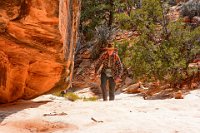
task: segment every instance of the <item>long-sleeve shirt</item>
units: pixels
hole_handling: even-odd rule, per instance
[[[123,69],[122,64],[119,57],[115,52],[112,55],[108,56],[110,55],[106,52],[104,52],[97,61],[95,68],[95,72],[97,73],[97,72],[101,66],[102,64],[103,66],[101,72],[104,72],[104,74],[106,69],[111,69],[114,80],[115,79],[119,77],[120,79],[123,73]]]

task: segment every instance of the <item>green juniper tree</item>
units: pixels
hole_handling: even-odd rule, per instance
[[[194,30],[190,27],[185,25],[182,21],[172,22],[164,22],[166,18],[162,16],[166,16],[164,9],[163,3],[158,0],[143,0],[141,8],[134,11],[131,16],[131,20],[134,25],[137,29],[140,34],[136,42],[125,45],[118,45],[120,54],[127,67],[131,67],[133,70],[133,75],[135,79],[143,79],[145,78],[151,80],[163,80],[167,82],[171,83],[171,85],[175,85],[179,83],[183,80],[187,78],[191,74],[189,70],[188,65],[196,54],[200,53],[200,44],[199,40],[200,32],[200,27],[195,28]],[[128,51],[130,52],[123,52]]]
[[[95,27],[97,27],[101,25],[107,25],[108,23],[109,13],[109,9],[110,7],[108,2],[103,0],[87,0],[83,1],[82,0],[81,19],[80,28],[80,32],[82,32],[86,38],[86,40],[90,40],[94,37],[95,33]]]

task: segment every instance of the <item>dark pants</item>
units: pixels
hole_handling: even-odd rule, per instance
[[[116,85],[114,80],[113,77],[107,77],[105,73],[101,73],[101,86],[103,98],[104,101],[108,100],[107,99],[107,92],[106,88],[107,84],[107,79],[109,82],[109,100],[114,100],[115,96],[114,92],[115,94],[115,85]]]

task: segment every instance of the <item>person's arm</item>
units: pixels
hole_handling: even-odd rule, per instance
[[[95,65],[95,73],[96,75],[98,71],[103,62],[104,58],[105,60],[106,53],[105,53],[101,54],[101,55],[97,61]]]
[[[120,59],[118,55],[116,53],[116,59],[115,63],[117,71],[115,72],[117,72],[115,77],[113,78],[116,80],[120,79],[122,77],[123,71],[123,66]]]

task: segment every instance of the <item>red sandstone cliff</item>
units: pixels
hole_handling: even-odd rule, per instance
[[[73,69],[73,60],[74,50],[76,46],[78,25],[80,12],[80,0],[8,0],[1,0],[0,3],[0,103],[5,103],[20,99],[30,99],[55,89],[65,89],[65,87],[69,86],[71,81],[71,76]]]

